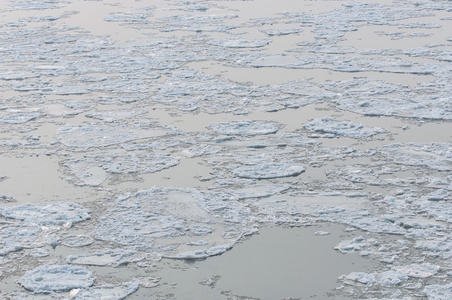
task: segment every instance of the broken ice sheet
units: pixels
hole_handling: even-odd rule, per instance
[[[192,189],[164,188],[154,188],[120,196],[116,199],[114,204],[104,216],[100,217],[94,233],[96,239],[112,242],[121,245],[137,248],[149,248],[166,256],[177,256],[190,246],[186,245],[187,239],[200,236],[210,244],[208,245],[200,245],[199,251],[209,254],[214,252],[208,250],[217,245],[228,244],[233,244],[242,232],[246,231],[246,225],[241,223],[248,210],[240,205],[223,201],[231,196],[221,193],[203,192]],[[163,247],[167,243],[172,244],[171,248]],[[228,230],[237,233],[232,235],[228,234]]]
[[[434,300],[448,300],[452,298],[452,283],[448,284],[442,285],[426,285],[423,291],[429,299]]]
[[[339,105],[339,108],[365,115],[374,116],[396,116],[427,119],[443,119],[447,120],[452,119],[452,111],[450,108],[450,96],[446,91],[450,88],[444,88],[442,81],[435,82],[431,82],[426,86],[421,85],[415,89],[406,85],[390,83],[382,80],[357,79],[346,81],[324,82],[323,85],[326,90],[337,93],[337,97],[334,101]]]
[[[67,168],[67,171],[76,177],[70,177],[65,178],[78,185],[99,186],[108,179],[109,175],[101,166],[95,165],[95,162],[88,160],[84,160],[73,158],[63,161],[63,165]]]
[[[264,185],[254,184],[249,186],[238,189],[230,189],[230,193],[234,195],[238,200],[250,198],[258,198],[267,197],[278,194],[290,189],[290,185],[270,185],[272,184]]]
[[[36,247],[43,246],[43,244],[39,243],[39,239],[42,235],[42,231],[39,226],[10,224],[6,223],[7,224],[0,224],[0,256],[6,255],[11,252],[19,251],[25,248],[31,248]]]
[[[209,44],[228,48],[256,48],[263,47],[269,44],[270,44],[271,40],[267,39],[256,40],[236,39],[222,39],[220,40],[213,40],[209,42]]]
[[[65,6],[61,3],[64,3],[64,1],[58,1],[58,2],[51,0],[40,1],[34,0],[21,0],[17,1],[12,1],[10,5],[11,7],[15,9],[26,10],[39,10],[52,9],[56,9],[64,7]]]
[[[148,20],[147,19],[153,15],[153,11],[157,7],[153,6],[150,6],[132,11],[120,12],[112,13],[104,18],[104,21],[109,22],[116,22],[124,24],[147,24]]]
[[[94,281],[92,272],[82,267],[66,265],[43,265],[26,272],[25,275],[20,278],[18,282],[26,289],[39,293],[44,293],[54,291],[68,291],[72,289],[82,288],[86,288],[93,285]]]
[[[70,264],[81,265],[104,266],[111,266],[116,267],[125,264],[139,261],[144,258],[137,255],[135,251],[131,251],[119,249],[115,250],[107,250],[95,252],[87,254],[75,255],[69,255],[66,260],[66,263]]]
[[[67,178],[79,185],[99,186],[108,178],[110,174],[143,174],[156,172],[178,165],[180,161],[180,158],[164,153],[155,153],[147,151],[130,151],[126,152],[116,151],[107,152],[84,155],[82,158],[69,158],[62,163],[66,169],[64,171],[76,177]]]
[[[286,35],[295,34],[302,32],[303,32],[303,29],[299,28],[291,28],[287,29],[261,29],[260,31],[264,33],[269,36],[282,36]]]
[[[33,224],[51,226],[57,226],[62,225],[69,228],[75,223],[81,222],[90,218],[90,211],[77,203],[67,202],[54,202],[41,205],[28,203],[4,208],[1,213],[4,217],[21,220],[27,224]]]
[[[440,171],[452,171],[452,143],[409,143],[405,144],[399,143],[384,146],[378,149],[380,152],[395,163],[398,164],[413,166],[425,166]]]
[[[316,119],[304,125],[304,128],[310,131],[318,132],[328,134],[332,134],[335,136],[344,136],[354,138],[367,138],[377,134],[380,134],[386,132],[384,129],[376,127],[367,127],[361,124],[348,121],[338,121],[328,117],[325,117],[320,119]]]
[[[79,300],[96,300],[100,299],[105,300],[109,299],[114,300],[124,299],[138,290],[139,286],[138,282],[128,282],[118,285],[107,285],[95,286],[87,288],[79,289],[81,288],[70,290],[70,299]]]
[[[408,277],[417,278],[425,278],[430,277],[436,274],[441,268],[439,265],[435,265],[430,263],[424,263],[420,264],[414,264],[402,266],[394,266],[393,269],[398,272],[407,275]]]
[[[107,154],[105,158],[102,161],[103,167],[107,172],[116,174],[123,173],[136,173],[140,174],[157,172],[177,165],[179,164],[180,159],[169,154],[161,153],[154,153],[140,152],[136,152],[128,153],[124,155],[115,156],[114,154]]]
[[[269,179],[276,178],[297,176],[304,172],[305,168],[303,165],[286,163],[275,163],[271,164],[261,164],[253,166],[247,166],[239,167],[233,170],[234,175],[242,178],[257,179]]]
[[[200,15],[191,15],[187,14],[185,15],[176,15],[163,18],[160,21],[161,24],[156,24],[162,32],[181,31],[208,32],[228,32],[238,27],[230,24],[224,24],[223,22],[229,19],[237,18],[238,16],[234,14]]]
[[[115,125],[106,126],[94,124],[92,125],[66,125],[58,129],[56,135],[60,142],[66,146],[80,150],[83,150],[91,148],[104,147],[128,142],[139,139],[163,136],[167,134],[169,131],[159,127],[150,129],[130,128],[130,127]]]
[[[120,109],[122,110],[104,111],[96,111],[98,112],[89,113],[85,115],[86,117],[101,120],[107,122],[112,122],[124,119],[134,118],[133,117],[145,114],[147,112],[144,110]]]
[[[281,125],[274,122],[258,121],[244,120],[237,121],[218,123],[213,123],[208,126],[208,128],[213,130],[220,134],[228,135],[249,136],[260,135],[264,135],[276,133],[279,129]]]
[[[222,148],[223,147],[217,146],[213,146],[205,144],[199,144],[187,149],[184,149],[181,153],[185,156],[191,158],[202,156],[211,155],[217,154],[217,153],[221,152]]]
[[[395,286],[399,285],[407,280],[408,280],[408,276],[402,273],[392,270],[379,273],[352,272],[348,275],[340,277],[340,279],[349,284],[353,284],[357,283],[362,284],[369,286],[379,285],[386,286]]]
[[[14,114],[11,114],[4,117],[0,119],[0,123],[1,122],[9,124],[19,124],[28,122],[36,119],[42,116],[40,113],[18,113]]]
[[[66,247],[83,247],[88,246],[94,243],[94,239],[90,236],[86,235],[70,235],[63,237],[61,240],[61,245],[65,246]]]

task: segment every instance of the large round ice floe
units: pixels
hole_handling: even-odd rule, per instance
[[[56,226],[62,225],[67,227],[71,227],[73,223],[77,223],[85,220],[90,219],[90,211],[79,204],[70,202],[56,202],[40,205],[28,203],[16,206],[4,208],[1,214],[7,218],[18,219],[30,224],[47,225],[47,226],[51,225]]]
[[[378,134],[386,132],[384,129],[367,127],[359,123],[355,123],[348,121],[337,121],[328,117],[319,119],[315,119],[303,126],[308,130],[322,133],[331,134],[335,136],[345,136],[353,138],[366,138]]]
[[[35,292],[66,291],[79,288],[86,288],[92,286],[94,281],[92,272],[82,267],[66,265],[44,265],[30,271],[27,271],[25,275],[20,278],[19,282],[24,288]]]
[[[253,179],[268,179],[286,177],[297,176],[305,171],[305,166],[297,164],[281,163],[268,163],[264,164],[249,166],[245,166],[237,168],[233,170],[233,174],[238,177]]]
[[[212,123],[207,127],[221,134],[229,135],[248,136],[261,135],[272,134],[277,132],[279,128],[277,124],[272,122],[258,121],[243,120],[239,121],[228,122],[218,123]]]

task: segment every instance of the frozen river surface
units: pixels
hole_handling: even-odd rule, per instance
[[[202,0],[198,1],[92,0],[4,0],[0,5],[0,299],[309,299],[452,299],[452,12],[451,0],[408,1],[344,1]]]

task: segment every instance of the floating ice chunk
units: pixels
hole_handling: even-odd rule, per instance
[[[290,185],[252,185],[239,189],[234,189],[229,192],[238,198],[236,199],[259,198],[268,197],[273,195],[278,194],[290,189]]]
[[[110,176],[102,167],[93,165],[94,164],[92,161],[75,159],[69,159],[64,162],[64,166],[69,169],[67,170],[76,177],[81,182],[75,183],[79,185],[97,186],[101,185]]]
[[[0,224],[0,256],[3,256],[11,252],[19,251],[25,248],[31,248],[36,246],[40,246],[37,241],[43,231],[37,226],[33,226],[29,225],[25,226],[21,226],[10,224]]]
[[[343,241],[336,246],[335,245],[334,249],[339,251],[342,253],[348,253],[352,251],[360,251],[363,249],[368,247],[368,244],[365,239],[361,236],[357,237],[356,237],[350,241]]]
[[[95,239],[108,241],[116,244],[149,249],[163,255],[169,255],[173,256],[185,251],[187,238],[200,236],[211,245],[217,245],[234,242],[240,237],[245,228],[243,222],[248,210],[237,203],[226,201],[232,197],[228,194],[208,192],[201,192],[193,189],[161,188],[148,189],[132,194],[127,194],[119,196],[110,210],[106,212],[105,216],[100,217],[94,232]],[[198,249],[208,255],[213,255],[214,248]],[[168,242],[169,246],[165,247]]]
[[[138,282],[128,282],[120,285],[116,285],[95,286],[87,288],[81,289],[75,289],[70,292],[71,299],[80,300],[96,300],[100,299],[105,300],[119,300],[124,299],[138,290],[139,286]]]
[[[304,125],[307,130],[330,134],[333,134],[337,136],[345,136],[353,138],[366,138],[377,134],[384,133],[385,129],[377,128],[366,127],[359,123],[355,123],[348,121],[337,121],[328,117],[320,119],[316,119]]]
[[[39,248],[34,248],[36,249],[33,249],[30,253],[31,256],[38,257],[46,257],[50,255],[50,252],[48,250]]]
[[[227,32],[236,28],[237,26],[223,23],[225,20],[230,19],[237,18],[238,16],[234,14],[220,14],[216,15],[177,15],[166,17],[162,19],[162,25],[160,28],[161,31],[166,32],[170,31],[183,30],[199,32]]]
[[[11,124],[19,124],[28,122],[36,119],[42,116],[41,115],[40,113],[16,113],[18,114],[13,114],[8,116],[1,119],[0,118],[0,122]]]
[[[303,32],[303,29],[299,28],[293,28],[289,29],[261,29],[260,31],[268,35],[269,36],[282,36],[286,35],[295,34],[302,32]]]
[[[280,54],[276,55],[269,55],[263,56],[254,60],[250,63],[250,66],[259,68],[260,67],[277,67],[290,68],[299,67],[304,64],[303,62],[296,58],[295,57],[283,54]]]
[[[144,258],[136,256],[136,252],[126,250],[118,249],[116,250],[108,250],[95,252],[90,254],[74,255],[69,255],[65,261],[69,264],[85,265],[102,266],[112,266],[116,267],[127,263],[136,262],[141,260]]]
[[[452,175],[449,175],[443,178],[433,178],[429,179],[432,181],[428,184],[428,187],[432,187],[452,191]]]
[[[212,123],[207,127],[221,134],[230,135],[246,136],[263,135],[271,134],[276,133],[279,129],[279,124],[272,122],[256,121],[245,120],[241,121],[237,121],[220,123]]]
[[[149,14],[136,13],[128,11],[129,12],[111,14],[108,16],[104,17],[104,21],[109,22],[117,22],[127,24],[147,24],[148,22],[147,18],[153,14]]]
[[[298,176],[305,171],[305,166],[297,164],[281,163],[273,163],[271,164],[265,164],[250,166],[239,167],[233,170],[233,174],[238,177],[244,178],[255,179],[268,179],[284,177]]]
[[[379,285],[388,286],[395,286],[400,284],[408,279],[408,276],[402,273],[392,270],[378,273],[353,272],[346,276],[342,278],[346,283],[352,284],[356,282],[362,284],[369,286]]]
[[[7,295],[9,297],[6,299],[15,300],[67,300],[67,297],[55,292],[52,292],[48,291],[50,292],[45,292],[45,294],[41,294],[33,293],[29,294],[20,292],[14,292]]]
[[[212,247],[206,250],[200,250],[192,251],[181,253],[175,256],[165,256],[166,258],[179,259],[189,260],[198,259],[204,259],[209,257],[212,256],[220,255],[229,250],[234,246],[230,244],[223,244],[225,245],[220,245]]]
[[[423,263],[421,264],[414,264],[403,266],[397,266],[393,267],[394,270],[398,272],[406,275],[413,278],[425,278],[430,277],[436,274],[441,268],[440,266],[428,263]]]
[[[131,141],[138,139],[162,136],[168,132],[160,128],[150,129],[140,129],[121,126],[111,126],[89,125],[65,125],[57,130],[56,134],[61,143],[69,147],[80,149],[86,149],[94,147],[104,147]]]
[[[84,235],[68,235],[70,236],[65,236],[61,241],[61,245],[68,247],[83,247],[88,246],[94,243],[94,239],[90,236]]]
[[[145,114],[147,112],[144,110],[138,110],[124,109],[120,109],[122,110],[108,111],[102,111],[91,113],[84,115],[87,117],[101,120],[107,122],[112,122],[124,119],[126,119]]]
[[[424,201],[426,202],[421,202],[419,205],[419,209],[421,209],[428,213],[429,215],[433,216],[436,220],[441,221],[452,223],[452,208],[449,201]]]
[[[92,272],[84,268],[75,266],[65,265],[46,265],[35,268],[34,270],[28,271],[18,281],[25,289],[40,293],[55,291],[68,291],[72,289],[85,288],[92,286],[94,282]]]
[[[426,285],[423,291],[425,293],[429,300],[447,300],[452,299],[452,283],[444,285]]]
[[[323,236],[330,235],[330,232],[322,231],[316,231],[314,234],[317,236]]]
[[[29,0],[21,0],[19,1],[15,1],[10,4],[13,8],[17,9],[26,10],[38,10],[53,9],[57,9],[65,6],[61,4],[63,2],[57,2],[49,0],[45,1]]]
[[[169,154],[157,153],[151,153],[139,152],[137,153],[132,153],[124,155],[112,156],[107,156],[104,160],[103,168],[109,173],[138,173],[140,174],[157,172],[177,165],[179,164],[180,159]]]
[[[404,144],[398,143],[385,146],[378,149],[386,156],[397,164],[400,164],[414,166],[426,166],[439,171],[452,171],[452,143],[427,143],[423,144],[419,143],[414,143]]]
[[[209,44],[228,48],[257,48],[262,47],[268,45],[271,41],[272,40],[264,39],[257,40],[235,39],[222,39],[220,40],[214,40],[209,42]]]
[[[211,155],[219,153],[222,149],[222,147],[218,146],[213,146],[204,144],[200,144],[193,147],[186,149],[184,149],[181,153],[185,156],[190,158],[208,155]]]
[[[28,224],[49,225],[53,226],[58,225],[62,225],[67,227],[71,227],[73,223],[81,222],[90,218],[90,211],[77,203],[67,202],[55,202],[41,205],[32,204],[28,203],[16,206],[3,208],[2,215],[8,218],[22,220]]]
[[[0,79],[7,81],[14,81],[25,80],[38,77],[40,76],[31,72],[24,72],[23,70],[17,69],[19,70],[9,71],[5,71],[0,75]]]
[[[438,257],[438,256],[446,260],[452,258],[452,241],[451,241],[447,239],[441,239],[439,240],[417,240],[415,244],[415,248],[423,250],[422,254],[425,255],[433,257]]]
[[[132,245],[141,248],[151,248],[153,243],[154,239],[165,237],[177,237],[185,234],[185,227],[182,222],[172,216],[162,216],[138,210],[129,209],[127,211],[111,213],[104,217],[99,218],[99,223],[94,232],[96,239],[113,242],[122,245]]]
[[[434,201],[438,201],[451,199],[451,192],[444,189],[439,189],[435,191],[430,193],[425,196],[427,200]]]

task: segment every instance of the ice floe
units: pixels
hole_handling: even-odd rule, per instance
[[[348,121],[337,121],[328,117],[324,117],[326,118],[316,119],[304,125],[304,128],[311,131],[318,132],[326,134],[330,134],[334,136],[345,136],[353,138],[366,138],[378,134],[384,133],[386,131],[381,128],[375,128],[367,127],[359,123],[355,123]]]
[[[116,267],[123,264],[135,262],[142,260],[143,258],[136,255],[135,256],[136,252],[131,251],[119,250],[107,250],[103,251],[100,251],[88,254],[78,255],[69,255],[66,260],[67,264],[81,265],[104,266],[112,266]]]
[[[245,166],[234,169],[233,174],[238,177],[254,179],[268,179],[284,177],[298,176],[305,171],[305,167],[303,165],[283,163],[275,163],[273,164],[264,164],[252,166]]]
[[[59,128],[56,134],[62,144],[66,145],[66,146],[82,150],[94,147],[104,147],[114,145],[139,139],[162,136],[168,133],[164,129],[158,128],[147,130],[137,128],[133,129],[123,126],[113,126],[115,127],[96,125],[66,125],[60,128]]]
[[[68,247],[83,247],[88,246],[94,243],[94,239],[90,236],[86,235],[68,235],[61,239],[61,245]]]
[[[118,300],[123,299],[136,292],[139,288],[139,284],[135,282],[127,282],[120,285],[109,285],[95,286],[87,288],[80,289],[80,288],[70,290],[70,295],[71,299],[87,300],[104,299]]]
[[[262,121],[258,121],[242,120],[244,121],[239,121],[223,123],[213,123],[209,125],[209,128],[221,134],[230,135],[246,136],[263,135],[276,133],[279,129],[278,124],[267,122]]]
[[[2,215],[8,218],[21,220],[28,224],[49,225],[63,225],[67,227],[71,227],[73,223],[77,223],[86,220],[90,218],[90,211],[77,203],[65,202],[54,202],[49,204],[39,205],[35,205],[30,203],[4,208],[2,211]]]
[[[86,206],[71,202],[36,202],[24,204],[24,194],[8,192],[17,170],[2,170],[0,204],[0,277],[9,279],[25,274],[18,282],[31,293],[16,292],[19,286],[0,292],[0,297],[15,299],[66,299],[68,295],[75,299],[124,299],[141,287],[154,288],[160,279],[119,279],[110,274],[94,279],[91,269],[139,267],[146,272],[160,258],[189,260],[204,259],[227,252],[246,235],[256,233],[262,223],[297,226],[328,222],[349,226],[346,232],[361,231],[355,237],[339,242],[335,249],[343,254],[355,253],[378,262],[378,269],[341,276],[342,287],[335,292],[355,298],[365,297],[404,299],[418,298],[451,299],[449,274],[452,243],[448,235],[452,221],[451,144],[445,139],[432,143],[398,143],[396,139],[404,133],[413,134],[424,123],[446,128],[452,118],[450,85],[451,38],[438,33],[448,26],[451,8],[449,1],[396,1],[391,3],[337,2],[317,13],[312,10],[275,11],[272,16],[249,19],[240,9],[231,8],[245,3],[215,3],[207,1],[168,1],[144,8],[125,9],[125,3],[108,5],[108,12],[97,17],[103,24],[138,34],[141,38],[118,43],[113,36],[96,36],[84,27],[63,24],[82,11],[63,11],[75,4],[64,1],[19,0],[7,3],[1,13],[7,18],[0,25],[1,54],[0,100],[0,153],[4,159],[27,157],[42,163],[47,156],[58,161],[60,177],[86,195]],[[198,178],[203,188],[151,187],[167,180],[156,173],[179,165],[177,175]],[[208,169],[208,175],[197,176],[197,170],[183,169],[184,162],[192,162]],[[278,78],[279,84],[257,84],[267,73]],[[391,121],[382,128],[370,126],[382,115]],[[184,128],[193,119],[200,120],[201,132]],[[375,44],[365,42],[366,37],[354,44],[356,35],[375,37]],[[351,121],[350,112],[361,115],[363,124]],[[93,6],[103,5],[102,1],[91,1]],[[402,124],[403,132],[390,123]],[[285,119],[285,113],[298,119]],[[335,140],[312,139],[321,136]],[[426,140],[435,140],[434,132]],[[319,237],[328,233],[315,231]],[[56,251],[68,253],[60,257]]]
[[[43,265],[27,272],[19,279],[19,283],[26,289],[35,292],[42,293],[54,291],[68,291],[74,289],[91,287],[94,283],[94,278],[92,272],[84,268],[75,266],[65,265]]]
[[[424,289],[423,291],[429,299],[434,300],[445,300],[450,299],[451,296],[452,298],[452,284],[441,285],[437,284],[439,285],[427,285]]]
[[[37,205],[29,203],[23,204],[16,206],[4,208],[1,212],[2,215],[8,218],[16,219],[24,221],[27,224],[32,224],[50,226],[57,226],[61,225],[70,228],[75,223],[81,222],[91,218],[90,211],[84,207],[76,203],[66,202],[55,202],[42,205]]]

